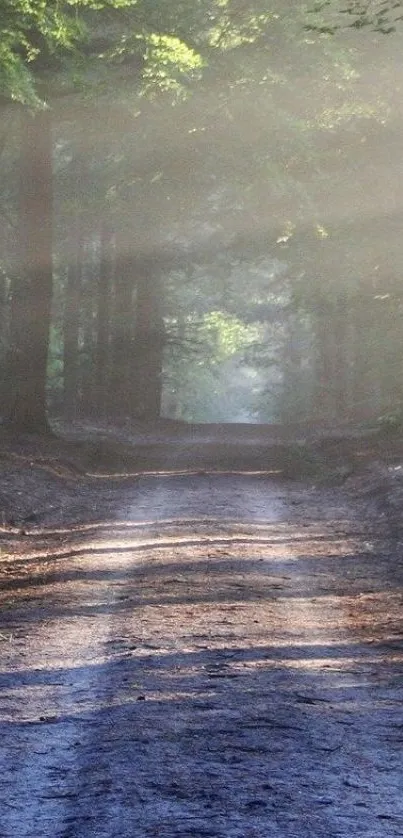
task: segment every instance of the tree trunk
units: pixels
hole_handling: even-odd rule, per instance
[[[72,244],[72,251],[69,257],[65,291],[63,327],[63,364],[64,386],[64,409],[65,417],[72,422],[77,416],[77,409],[79,378],[78,373],[79,367],[78,348],[81,277],[83,242],[83,235],[79,227],[79,222],[77,218]]]
[[[7,356],[8,336],[8,314],[7,307],[8,287],[7,278],[4,272],[0,268],[0,396],[1,412],[3,413],[4,409],[6,390],[5,382],[6,383],[5,369]]]
[[[80,411],[83,416],[94,417],[95,401],[95,366],[96,332],[95,312],[96,308],[96,293],[99,271],[99,242],[92,230],[87,237],[84,257],[82,261],[80,299],[79,347],[80,355]]]
[[[100,259],[97,289],[96,318],[95,376],[95,405],[98,415],[105,416],[107,408],[108,390],[108,372],[111,311],[111,299],[113,262],[112,258],[113,244],[113,238],[110,230],[105,222],[101,226],[100,245]]]
[[[135,367],[132,384],[132,391],[135,401],[134,412],[145,419],[154,419],[159,418],[161,410],[163,352],[165,340],[161,301],[162,289],[159,267],[154,265],[152,260],[143,259],[137,267],[136,279],[137,283],[135,330],[134,353],[134,363]]]
[[[334,407],[331,389],[332,385],[333,367],[332,326],[332,307],[323,300],[319,300],[316,305],[314,318],[315,342],[315,382],[313,398],[313,419],[320,421],[329,421],[333,416]]]
[[[348,357],[347,350],[349,315],[349,303],[347,297],[341,295],[335,302],[333,321],[333,326],[335,350],[333,378],[333,382],[335,418],[339,421],[345,421],[348,417]]]
[[[354,303],[353,316],[354,331],[353,338],[354,363],[353,368],[354,394],[354,421],[365,421],[373,415],[372,398],[372,389],[370,375],[370,348],[372,337],[370,332],[371,324],[371,318],[370,314],[371,302],[365,288],[361,288]]]
[[[285,324],[285,337],[282,354],[282,368],[283,388],[281,418],[282,422],[285,424],[295,421],[296,414],[301,422],[303,421],[304,405],[304,394],[303,390],[304,384],[301,379],[301,347],[299,323],[298,315],[293,312],[288,315]]]
[[[49,432],[46,410],[46,379],[52,296],[52,154],[51,119],[49,111],[44,110],[32,115],[28,110],[23,110],[21,121],[21,160],[19,237],[21,265],[20,276],[12,283],[10,343],[7,369],[8,379],[8,400],[6,421],[15,430],[34,433]]]
[[[117,241],[113,295],[113,314],[111,322],[110,371],[109,402],[109,411],[112,415],[121,420],[130,417],[130,401],[131,379],[133,352],[133,264],[130,252],[124,250],[120,242]]]

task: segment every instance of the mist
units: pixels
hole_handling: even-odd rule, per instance
[[[137,62],[126,56],[118,66],[104,62],[97,84],[87,77],[85,91],[77,91],[60,68],[52,84],[47,81],[47,108],[29,112],[28,119],[36,124],[35,144],[24,148],[27,114],[11,103],[3,104],[3,144],[0,169],[2,226],[0,244],[2,398],[6,420],[24,428],[58,418],[130,424],[162,418],[186,422],[335,423],[400,420],[402,396],[401,185],[402,78],[399,28],[386,34],[374,25],[310,30],[302,16],[280,12],[258,24],[229,14],[225,38],[218,48],[201,21],[190,24],[192,50],[162,66],[158,52]],[[52,180],[49,195],[38,188],[51,164]],[[38,236],[47,224],[52,240]],[[44,383],[44,405],[37,398]],[[46,273],[47,292],[40,286]]]

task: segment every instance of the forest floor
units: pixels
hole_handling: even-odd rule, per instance
[[[0,838],[139,838],[143,836],[211,838],[389,838],[403,834],[403,439],[349,434],[286,440],[270,429],[221,426],[186,428],[167,423],[129,433],[80,427],[49,439],[0,435]]]

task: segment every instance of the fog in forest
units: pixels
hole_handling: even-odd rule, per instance
[[[41,30],[37,52],[29,62],[15,21],[17,47],[9,47],[16,67],[14,76],[2,69],[0,188],[0,240],[1,394],[3,419],[21,429],[40,429],[49,419],[124,424],[165,419],[197,423],[223,422],[300,424],[397,423],[401,422],[403,346],[402,239],[402,28],[397,13],[384,6],[326,4],[315,12],[286,4],[211,2],[195,4],[112,6],[80,10],[87,33],[83,43],[72,33],[73,49],[48,44]]]

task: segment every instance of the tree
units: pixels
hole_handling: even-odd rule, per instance
[[[6,419],[15,429],[42,432],[47,429],[46,408],[46,374],[52,292],[52,151],[50,111],[42,99],[51,97],[50,71],[61,70],[63,61],[84,38],[85,15],[102,15],[106,10],[117,11],[132,5],[131,0],[106,0],[101,4],[85,0],[74,3],[45,3],[39,0],[29,2],[2,0],[2,46],[0,52],[0,83],[3,100],[19,101],[24,107],[22,119],[20,202],[20,250],[22,257],[19,275],[13,283],[11,329],[8,374],[10,386]],[[158,69],[170,61],[179,65],[199,64],[196,59],[189,59],[193,52],[180,46],[180,40],[150,33],[140,37],[133,36],[133,45],[123,48],[126,56],[134,50],[146,65],[144,74],[151,86],[155,74],[160,73],[160,84],[169,82],[169,74]],[[98,49],[90,41],[88,49],[82,49],[81,58],[89,60]],[[103,17],[108,48],[117,40],[108,31],[110,21]],[[121,45],[111,57],[121,59]]]
[[[56,198],[55,279],[60,300],[65,283],[67,309],[75,316],[65,319],[65,391],[81,389],[82,404],[89,411],[103,403],[106,386],[114,409],[132,417],[143,411],[154,417],[158,412],[161,393],[161,369],[176,375],[181,365],[169,361],[173,341],[189,348],[191,327],[198,345],[198,317],[217,311],[252,323],[248,282],[262,259],[280,260],[286,265],[275,296],[261,294],[260,312],[266,311],[266,349],[256,349],[256,370],[266,363],[268,392],[275,366],[283,381],[289,405],[304,403],[307,413],[329,400],[329,411],[351,409],[354,374],[354,290],[386,255],[385,235],[373,236],[376,222],[369,218],[365,201],[382,200],[394,188],[367,174],[374,148],[382,143],[375,135],[390,110],[392,85],[384,73],[370,91],[360,79],[351,53],[333,38],[307,36],[301,19],[286,9],[269,21],[262,4],[219,3],[209,0],[196,4],[186,1],[168,6],[141,2],[121,9],[79,7],[79,39],[91,21],[91,36],[74,49],[53,45],[48,57],[60,70],[55,88],[61,106],[52,96]],[[206,299],[223,268],[231,275],[235,259],[239,259],[238,292],[225,295],[220,302]],[[172,283],[188,308],[177,332],[186,324],[184,341],[170,329]],[[204,298],[205,311],[196,315],[186,291],[199,270],[198,295]],[[348,213],[359,195],[369,234],[351,225]],[[34,86],[38,99],[45,98],[48,74],[36,55],[31,63],[41,84]],[[86,96],[74,95],[71,80],[63,71],[68,63],[78,71]],[[114,241],[112,271],[101,254],[104,228]],[[65,243],[78,220],[81,231],[86,218],[85,247],[80,254],[82,235],[71,234],[75,255]],[[81,289],[65,259],[72,265],[86,265]],[[21,44],[16,52],[29,68]],[[267,404],[266,415],[273,415],[273,405]],[[386,321],[386,304],[378,312]],[[342,294],[337,292],[342,273]]]
[[[4,101],[16,101],[21,103],[21,133],[19,248],[21,259],[19,274],[13,280],[11,291],[11,322],[7,372],[8,390],[6,420],[16,430],[36,431],[42,433],[48,430],[46,411],[46,379],[53,282],[52,189],[52,132],[50,111],[39,99],[47,74],[66,51],[72,48],[80,33],[78,22],[68,4],[3,0],[2,5],[2,46],[0,52],[0,89]]]
[[[10,340],[8,366],[7,420],[15,429],[32,430],[42,433],[48,430],[45,399],[48,347],[52,294],[52,145],[50,113],[46,110],[33,115],[24,109],[21,114],[21,151],[19,241],[21,258],[20,273],[14,280],[12,287]]]

